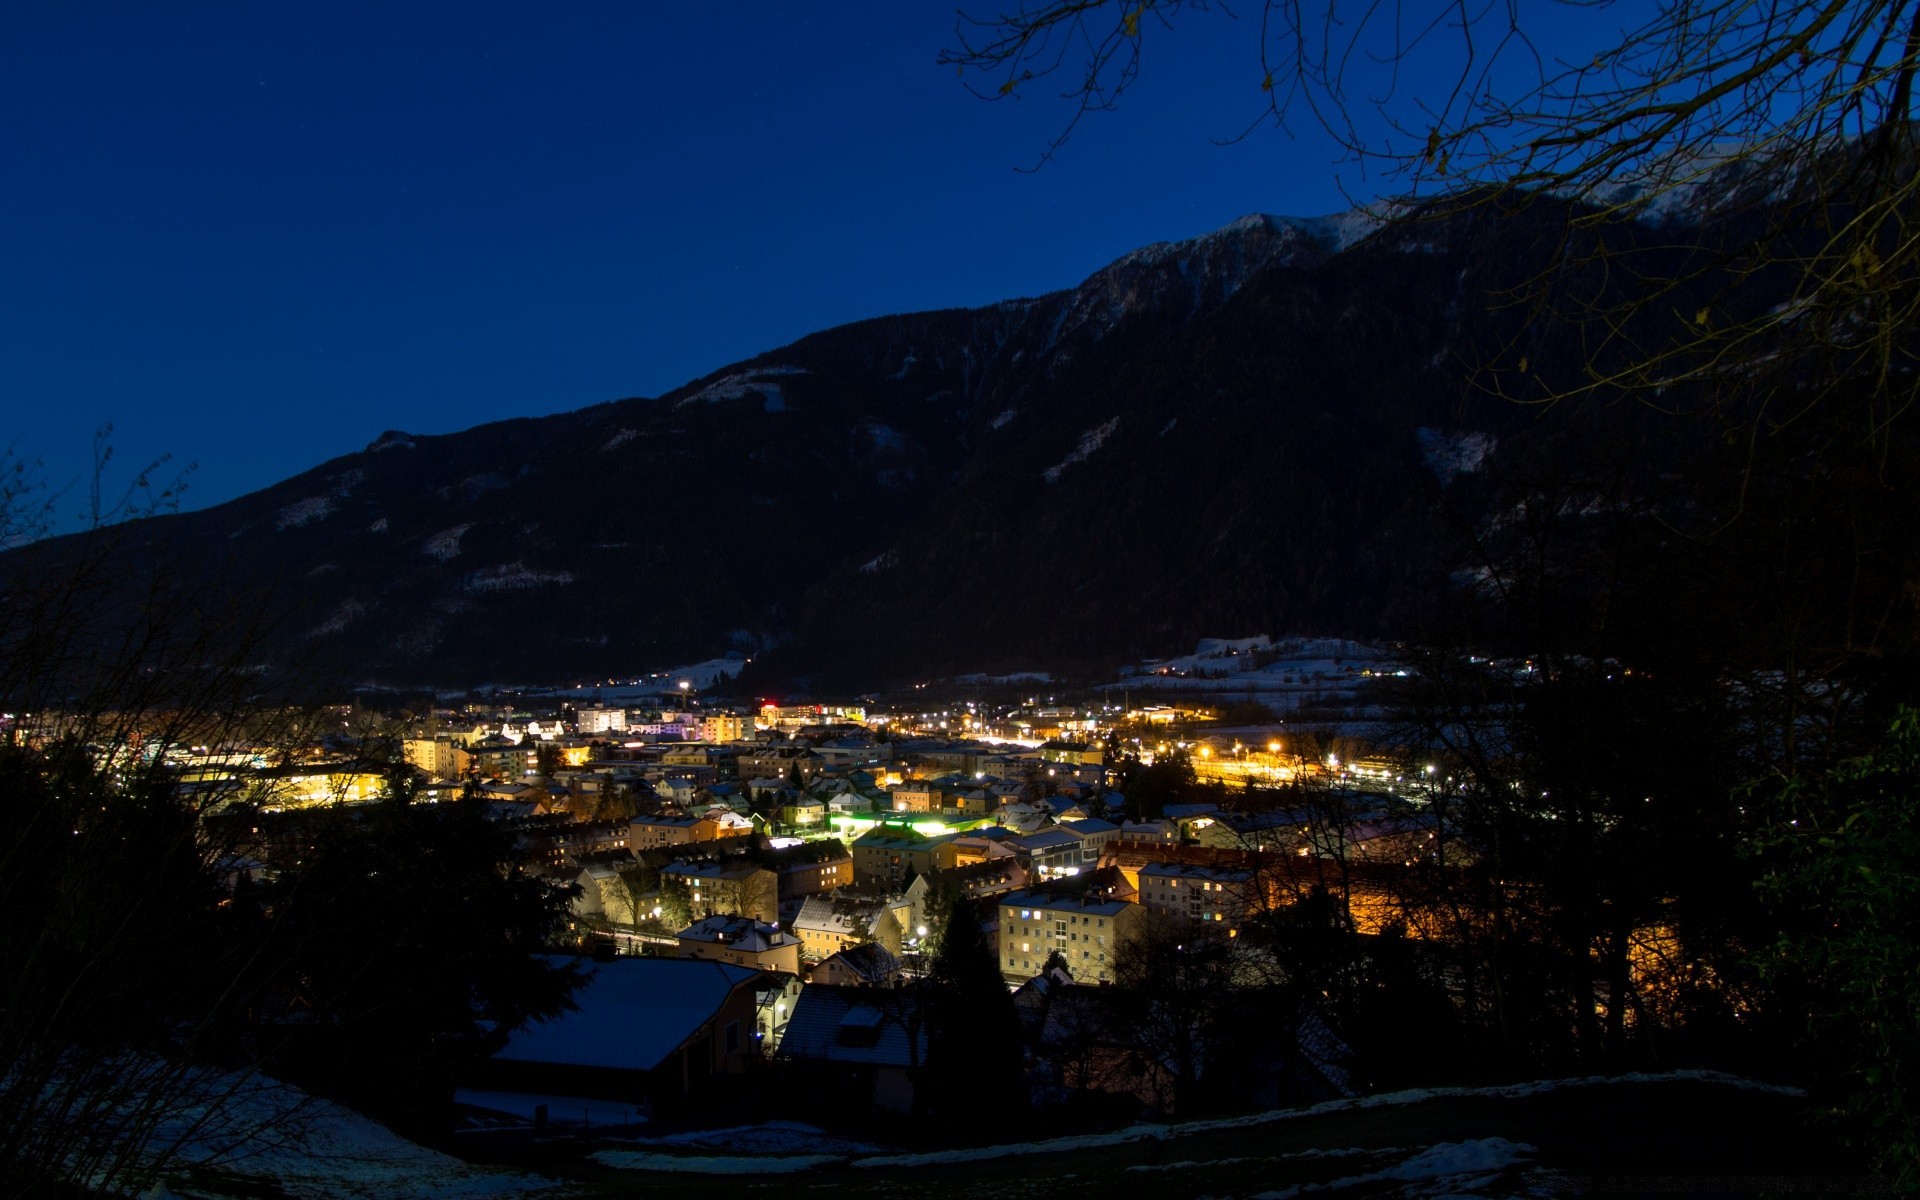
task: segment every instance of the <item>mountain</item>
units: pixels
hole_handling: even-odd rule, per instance
[[[1542,261],[1555,222],[1501,219],[1467,209],[1438,221],[1379,224],[1361,214],[1310,220],[1252,215],[1204,237],[1132,251],[1070,290],[975,309],[915,313],[835,327],[697,380],[674,392],[429,437],[388,430],[358,452],[218,507],[143,521],[139,541],[211,575],[269,585],[293,611],[278,633],[282,653],[331,663],[351,681],[444,685],[607,678],[738,650],[788,675],[862,686],[957,671],[1081,667],[1189,647],[1202,634],[1318,632],[1367,637],[1401,631],[1432,589],[1431,519],[1437,498],[1499,455],[1534,415],[1469,388],[1462,365],[1500,345],[1516,320],[1483,297]]]

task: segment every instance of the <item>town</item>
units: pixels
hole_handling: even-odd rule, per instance
[[[1442,944],[1464,929],[1445,876],[1472,861],[1466,843],[1448,841],[1444,780],[1315,727],[1285,725],[1257,705],[1117,704],[1036,696],[915,711],[869,704],[705,703],[685,682],[637,706],[518,698],[394,716],[351,705],[310,713],[301,744],[146,747],[211,822],[242,812],[253,827],[226,868],[231,878],[270,879],[300,851],[304,816],[371,810],[401,794],[413,805],[475,804],[512,836],[518,867],[570,892],[568,934],[553,950],[593,962],[567,1014],[525,1025],[459,1082],[462,1110],[527,1124],[609,1126],[722,1113],[778,1073],[790,1088],[834,1097],[842,1113],[911,1115],[942,1107],[926,1069],[935,992],[925,985],[943,941],[982,945],[1019,1020],[1011,1081],[1033,1102],[1111,1121],[1350,1096],[1371,1081],[1362,1056],[1333,1032],[1336,981],[1301,970],[1315,940]],[[1165,992],[1191,991],[1201,980],[1206,994],[1171,1018]],[[1232,1024],[1258,1020],[1258,1043]]]

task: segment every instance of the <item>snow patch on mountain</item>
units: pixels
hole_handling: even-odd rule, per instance
[[[389,527],[389,521],[387,517],[382,517],[375,520],[368,528],[368,532],[373,533],[383,533],[388,531]]]
[[[334,608],[327,618],[308,632],[306,636],[310,638],[340,633],[355,619],[367,612],[367,605],[360,600],[351,598],[342,602]]]
[[[994,430],[1001,429],[1015,418],[1017,410],[1009,408],[999,413],[989,421],[989,427]]]
[[[334,497],[326,496],[303,499],[280,509],[276,522],[276,530],[282,531],[293,528],[300,528],[324,519],[334,511]]]
[[[374,453],[399,448],[412,449],[417,446],[409,435],[397,430],[390,430],[384,432],[373,442],[366,447],[364,453]]]
[[[490,491],[503,489],[509,486],[510,480],[500,472],[491,471],[476,474],[463,479],[459,485],[464,498],[470,501]]]
[[[783,407],[785,402],[779,384],[768,382],[769,377],[801,375],[809,373],[804,368],[785,366],[759,367],[725,376],[677,402],[674,406],[676,410],[698,403],[710,403],[744,398],[756,394]]]
[[[1457,475],[1478,472],[1496,446],[1496,439],[1488,434],[1477,432],[1451,432],[1423,427],[1415,432],[1425,463],[1442,484],[1449,482]]]
[[[906,439],[900,432],[887,425],[878,423],[871,423],[858,427],[873,450],[898,452],[906,449]]]
[[[897,556],[893,551],[889,550],[869,560],[858,568],[861,573],[868,574],[876,574],[896,564]]]
[[[431,536],[422,547],[421,552],[442,562],[449,561],[461,552],[461,540],[464,534],[473,527],[471,522],[443,530]]]
[[[1059,463],[1045,470],[1042,475],[1046,482],[1055,483],[1067,468],[1084,461],[1103,446],[1111,437],[1120,421],[1117,416],[1083,433],[1073,450]]]
[[[551,585],[563,585],[572,583],[575,577],[568,571],[545,571],[529,568],[520,560],[479,569],[468,574],[461,585],[469,593],[482,593],[521,590]]]
[[[628,428],[624,428],[615,432],[600,448],[602,453],[614,450],[636,439],[639,435],[639,431]]]

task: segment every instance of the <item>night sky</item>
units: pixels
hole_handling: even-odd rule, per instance
[[[426,434],[667,390],[718,367],[832,324],[888,313],[981,303],[1068,286],[1132,247],[1204,233],[1250,211],[1311,215],[1340,210],[1377,189],[1309,127],[1218,146],[1245,126],[1259,106],[1255,18],[1193,20],[1169,39],[1148,25],[1147,72],[1120,112],[1091,118],[1045,170],[1023,174],[1070,114],[1043,86],[1021,103],[981,103],[934,59],[952,41],[953,9],[945,4],[342,3],[120,4],[17,0],[0,9],[0,394],[12,451],[41,461],[54,488],[85,477],[93,429],[116,426],[115,483],[160,453],[198,464],[183,506],[204,508],[359,448],[390,427]],[[67,528],[77,516],[83,486],[63,501]]]

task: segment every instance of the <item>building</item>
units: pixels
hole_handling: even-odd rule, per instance
[[[369,802],[383,797],[387,790],[387,778],[383,772],[363,764],[336,762],[303,764],[264,768],[254,772],[258,803],[267,808],[293,808]]]
[[[902,1113],[914,1111],[914,1090],[926,1058],[928,1033],[920,993],[910,989],[850,987],[811,983],[801,991],[777,1054],[807,1081],[808,1092]]]
[[[793,933],[800,938],[804,955],[811,961],[821,961],[847,948],[870,941],[878,943],[896,956],[901,952],[911,908],[903,899],[896,903],[844,901],[839,903],[822,894],[806,898],[792,923]]]
[[[580,870],[574,881],[580,890],[571,903],[571,911],[581,919],[598,919],[629,926],[636,924],[642,915],[639,906],[640,898],[624,874],[639,865],[625,850],[584,856],[577,863]]]
[[[1037,892],[1021,892],[1004,895],[998,900],[1000,965],[1004,976],[1017,982],[1040,975],[1051,953],[1059,951],[1075,981],[1109,983],[1115,980],[1116,951],[1121,938],[1130,933],[1144,909],[1128,901],[1098,897],[1054,896]]]
[[[931,871],[949,869],[957,864],[958,850],[951,835],[928,837],[909,829],[878,825],[854,841],[852,851],[855,881],[861,884],[898,889],[904,887],[910,874],[925,874]]]
[[[406,738],[402,744],[404,761],[434,781],[457,779],[460,774],[455,755],[456,745],[451,738],[445,736]]]
[[[620,708],[583,708],[576,710],[575,718],[578,731],[583,735],[589,735],[617,731],[625,731],[628,727],[627,710]]]
[[[636,851],[715,840],[717,838],[752,832],[752,821],[724,809],[712,809],[700,816],[682,815],[663,815],[636,817],[631,822],[631,846]]]
[[[572,995],[572,1010],[548,1020],[531,1022],[512,1033],[503,1047],[472,1073],[472,1086],[539,1096],[560,1095],[619,1101],[655,1111],[672,1110],[713,1095],[727,1078],[742,1075],[756,1058],[756,986],[763,977],[759,971],[714,961],[634,957],[584,965],[585,981]]]
[[[834,954],[814,968],[808,983],[841,986],[894,987],[901,975],[901,961],[879,943],[867,943],[849,947]]]
[[[662,886],[677,885],[686,888],[693,917],[740,916],[771,923],[778,919],[778,877],[775,871],[749,861],[723,862],[675,863],[661,869],[660,876]]]
[[[845,845],[836,839],[806,843],[776,852],[779,898],[783,902],[832,891],[850,885],[854,879],[852,858]]]
[[[796,770],[803,785],[819,777],[825,770],[824,759],[805,746],[780,746],[766,748],[739,755],[735,763],[741,780],[768,778],[789,780]]]
[[[700,728],[701,741],[717,744],[752,740],[755,732],[756,724],[754,717],[729,714],[707,714],[702,717]]]
[[[927,782],[915,781],[900,784],[889,789],[890,809],[895,812],[911,812],[926,813],[937,812],[943,807],[944,799],[942,791],[938,786]]]
[[[1156,862],[1141,866],[1137,873],[1139,904],[1148,910],[1194,922],[1216,923],[1236,934],[1259,903],[1259,882],[1253,869],[1236,869],[1172,862]]]
[[[757,970],[781,972],[798,976],[801,940],[770,923],[765,923],[746,917],[716,915],[697,922],[676,934],[679,957],[714,961]]]

